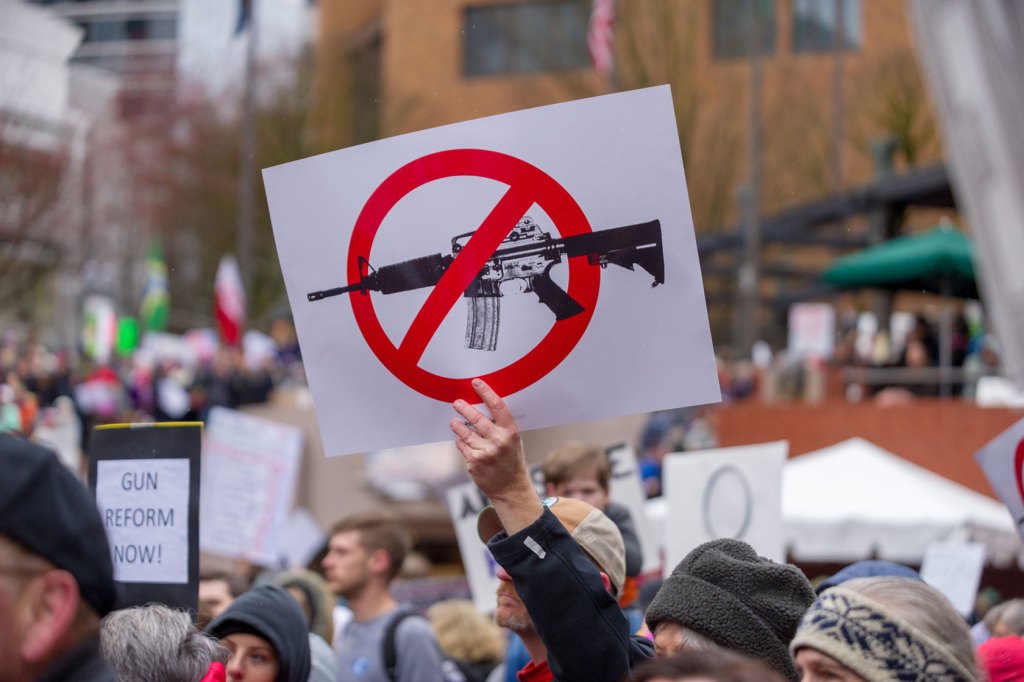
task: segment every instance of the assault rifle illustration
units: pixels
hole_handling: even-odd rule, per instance
[[[496,350],[499,321],[500,284],[515,279],[524,280],[526,292],[533,292],[554,313],[556,320],[563,320],[583,312],[584,308],[550,278],[550,269],[564,258],[585,257],[590,265],[604,268],[611,263],[632,271],[637,265],[654,277],[652,287],[664,283],[664,262],[660,220],[554,239],[528,216],[523,216],[463,293],[469,305],[465,338],[468,349]],[[370,290],[388,294],[435,286],[474,233],[470,232],[452,238],[450,255],[439,253],[373,269],[363,255],[358,257],[359,281],[345,286],[307,293],[310,302],[355,291],[367,296]]]

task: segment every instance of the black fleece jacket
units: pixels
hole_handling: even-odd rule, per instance
[[[572,538],[554,515],[546,507],[542,516],[528,527],[511,536],[501,531],[487,543],[496,561],[508,572],[547,650],[547,661],[554,678],[560,682],[618,682],[626,677],[635,665],[653,656],[653,644],[645,638],[631,636],[628,620],[615,599],[606,589],[597,568]],[[527,538],[532,539],[540,551],[536,551],[524,543]]]

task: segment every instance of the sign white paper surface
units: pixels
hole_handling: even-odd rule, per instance
[[[666,572],[671,571],[688,552],[702,543],[719,538],[731,538],[748,542],[760,555],[778,562],[786,560],[781,507],[782,468],[788,454],[788,441],[779,441],[763,444],[672,454],[665,457],[663,478],[668,510],[665,528]]]
[[[282,541],[284,553],[287,558],[287,565],[291,568],[305,568],[313,558],[324,546],[327,540],[326,534],[306,508],[297,508],[289,515]]]
[[[277,247],[315,404],[325,453],[336,455],[450,439],[451,401],[457,397],[476,400],[468,380],[480,375],[505,396],[522,430],[721,400],[671,95],[663,86],[505,114],[386,139],[266,169],[264,176]],[[632,270],[588,256],[515,258],[499,263],[494,250],[551,242],[575,235],[631,227],[630,236],[650,221],[659,221],[665,283],[652,288],[656,278],[638,264]],[[542,272],[580,304],[581,312],[543,304],[534,288]],[[484,297],[463,297],[464,291],[484,292],[473,278],[481,272],[503,279]],[[310,294],[365,281],[370,289],[308,300]],[[468,347],[490,334],[493,330],[493,351]],[[643,253],[652,258],[657,240],[647,240]],[[534,227],[518,222],[528,215]]]
[[[800,303],[789,306],[789,327],[788,346],[789,354],[793,357],[809,357],[824,359],[830,358],[834,350],[835,334],[835,313],[832,305],[819,303]]]
[[[985,546],[981,543],[943,542],[929,544],[922,561],[920,573],[923,580],[944,594],[961,615],[967,617],[972,613],[985,561]]]
[[[610,499],[628,508],[643,551],[643,562],[642,573],[656,571],[661,568],[660,547],[647,518],[645,504],[646,500],[637,464],[635,451],[630,446],[622,446],[609,451],[609,458],[611,466]]]
[[[139,459],[135,460],[101,460],[97,462],[96,483],[96,502],[101,512],[112,554],[115,581],[134,583],[188,583],[188,531],[189,459]]]
[[[302,437],[299,429],[224,408],[213,408],[207,423],[203,454],[203,472],[201,482],[200,547],[203,551],[231,558],[244,558],[258,565],[276,567],[283,559],[282,533],[294,502],[296,481],[301,460]]]
[[[482,613],[489,613],[494,610],[496,603],[496,592],[499,582],[495,575],[497,565],[486,546],[480,539],[477,530],[477,516],[487,503],[486,498],[472,481],[449,488],[446,493],[446,499],[453,523],[460,552],[475,606]]]
[[[990,485],[1000,499],[1007,507],[1020,536],[1024,541],[1024,418],[991,441],[975,454],[975,460],[983,470]]]

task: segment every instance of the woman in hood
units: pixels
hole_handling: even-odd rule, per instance
[[[274,586],[265,585],[256,588],[238,597],[231,606],[207,626],[206,632],[228,648],[232,654],[227,666],[228,682],[306,682],[310,673],[311,659],[306,619],[299,605],[286,591]]]

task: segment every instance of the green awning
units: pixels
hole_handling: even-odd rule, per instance
[[[877,288],[893,290],[924,291],[968,298],[978,298],[974,269],[974,246],[970,239],[950,225],[941,225],[926,232],[899,237],[839,259],[823,273],[824,282],[842,289]]]

